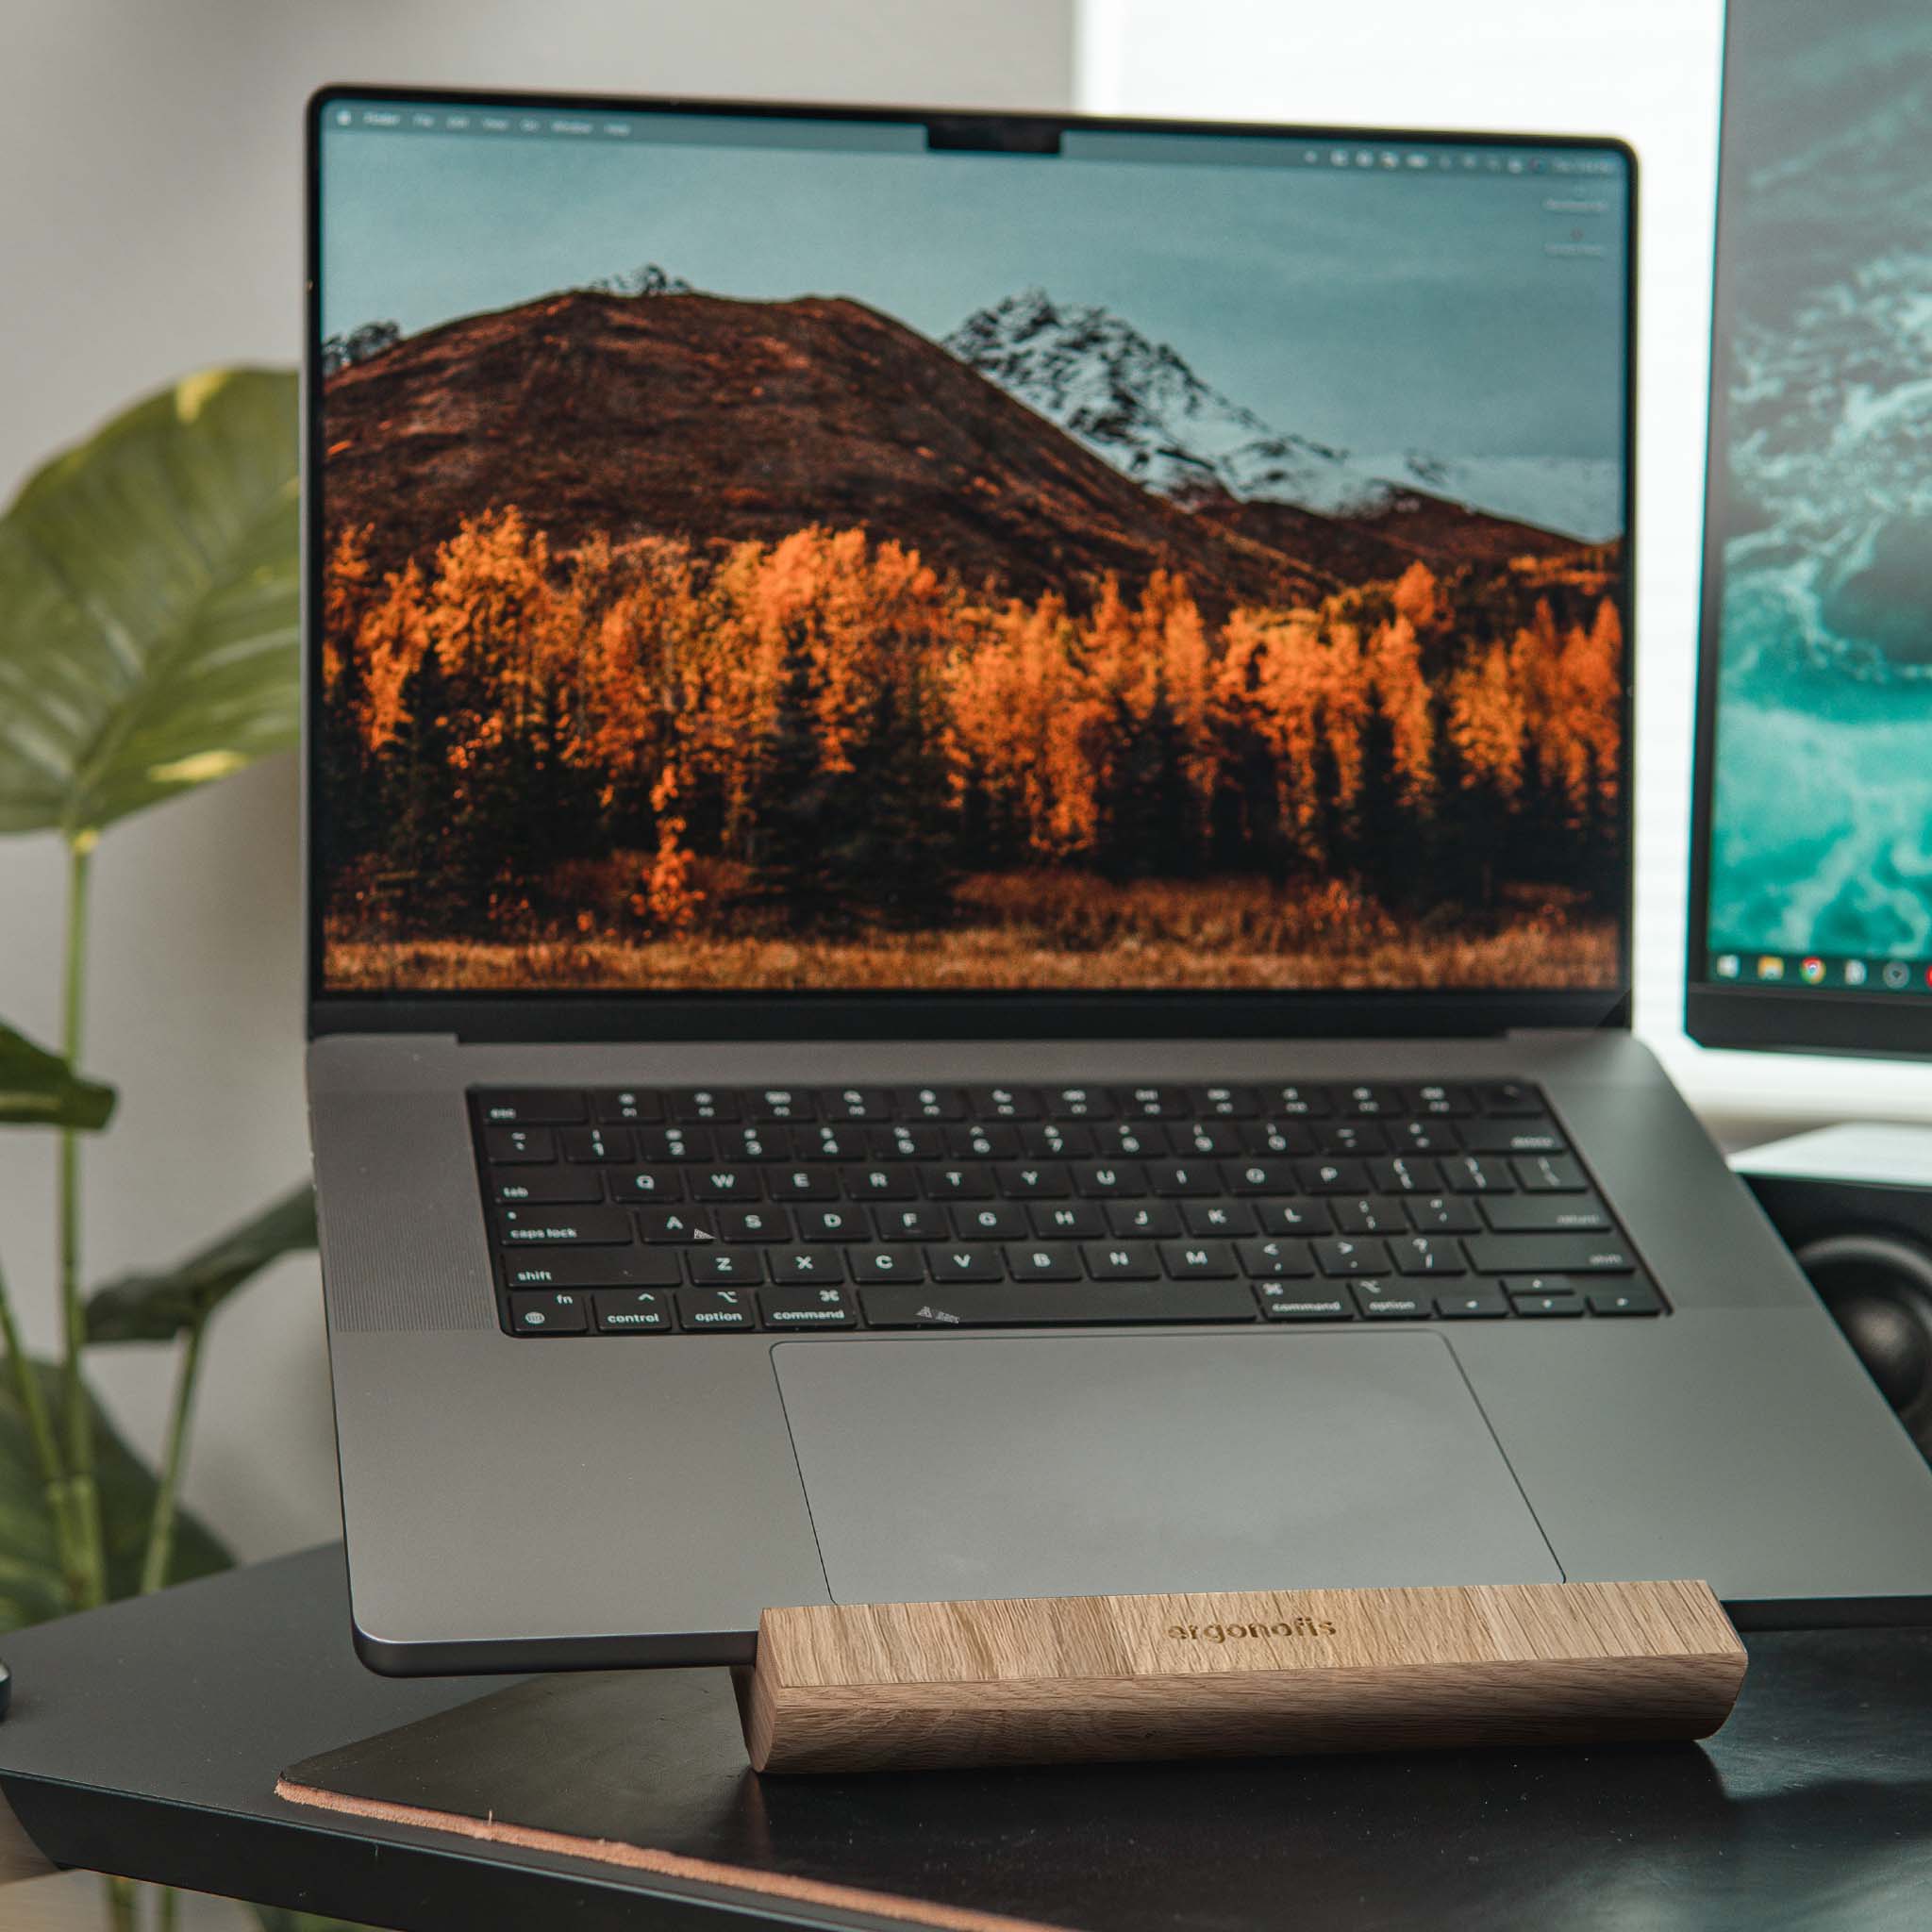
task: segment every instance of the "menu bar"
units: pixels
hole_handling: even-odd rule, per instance
[[[1712,956],[1711,975],[1719,983],[1897,993],[1932,991],[1932,962],[1893,958],[1828,957],[1824,955],[1723,952]]]

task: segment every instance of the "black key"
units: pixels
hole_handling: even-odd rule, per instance
[[[925,1247],[924,1256],[927,1269],[934,1281],[945,1283],[964,1282],[980,1283],[1002,1281],[1006,1276],[1001,1251],[998,1247],[963,1245],[950,1246],[935,1244]]]
[[[634,1216],[641,1239],[648,1243],[684,1243],[711,1237],[713,1230],[709,1216],[702,1212],[685,1208],[640,1209]]]
[[[1545,1109],[1541,1094],[1533,1087],[1522,1082],[1505,1081],[1480,1084],[1474,1091],[1474,1097],[1488,1114],[1505,1116],[1538,1115]]]
[[[1169,1144],[1174,1153],[1185,1159],[1239,1155],[1243,1151],[1241,1137],[1237,1125],[1229,1121],[1174,1124],[1167,1129]]]
[[[857,1316],[849,1296],[841,1288],[830,1287],[800,1291],[760,1291],[757,1299],[764,1326],[770,1329],[848,1327],[857,1326]]]
[[[629,1214],[616,1207],[525,1206],[500,1208],[499,1226],[502,1241],[506,1246],[580,1244],[628,1246],[634,1239]]]
[[[824,1160],[835,1162],[861,1159],[874,1153],[897,1158],[901,1151],[895,1146],[876,1150],[871,1146],[868,1131],[864,1126],[823,1124],[816,1126],[807,1125],[795,1126],[791,1129],[792,1158],[807,1161]],[[928,1135],[936,1130],[920,1128],[913,1131]]]
[[[777,1160],[790,1158],[791,1139],[789,1130],[781,1124],[753,1124],[738,1126],[719,1125],[710,1129],[718,1159],[730,1162]]]
[[[1026,1208],[1017,1204],[1002,1202],[956,1204],[951,1210],[954,1232],[960,1241],[975,1240],[1025,1241],[1034,1231]]]
[[[686,1191],[684,1173],[675,1167],[647,1167],[630,1169],[610,1174],[609,1184],[612,1199],[635,1205],[683,1199]]]
[[[1170,1202],[1117,1201],[1108,1203],[1105,1210],[1109,1233],[1116,1237],[1159,1239],[1179,1237],[1184,1232],[1178,1208]]]
[[[1640,1280],[1618,1286],[1591,1287],[1585,1298],[1591,1313],[1600,1316],[1642,1316],[1662,1314],[1663,1307],[1660,1299],[1647,1282]]]
[[[1466,1117],[1476,1109],[1471,1091],[1465,1087],[1431,1083],[1407,1087],[1405,1099],[1410,1111],[1426,1117]]]
[[[1324,1118],[1333,1112],[1333,1101],[1327,1091],[1319,1085],[1291,1084],[1264,1090],[1264,1109],[1271,1117],[1305,1119]]]
[[[1158,1249],[1170,1279],[1179,1281],[1233,1279],[1238,1274],[1232,1245],[1225,1241],[1161,1242]]]
[[[727,1201],[759,1197],[762,1192],[759,1171],[751,1166],[706,1165],[692,1168],[690,1179],[691,1196],[694,1201]]]
[[[1277,1195],[1298,1191],[1298,1179],[1294,1167],[1285,1159],[1254,1158],[1246,1161],[1224,1163],[1221,1171],[1227,1189],[1237,1194],[1264,1194]]]
[[[1253,1119],[1261,1112],[1260,1097],[1255,1089],[1242,1086],[1191,1087],[1187,1091],[1188,1103],[1197,1115],[1210,1119],[1238,1120]]]
[[[884,1088],[850,1086],[817,1090],[816,1099],[822,1118],[829,1121],[874,1122],[888,1120],[893,1115],[889,1092]]]
[[[925,1241],[942,1238],[947,1232],[945,1209],[933,1205],[881,1208],[874,1218],[879,1240],[900,1241]]]
[[[1146,1168],[1150,1191],[1158,1197],[1199,1197],[1219,1194],[1223,1190],[1220,1174],[1214,1164],[1203,1161],[1154,1162]]]
[[[566,1161],[581,1163],[606,1163],[628,1161],[635,1158],[635,1144],[631,1131],[622,1126],[594,1126],[586,1128],[568,1128],[559,1130],[558,1138],[560,1156]]]
[[[660,1119],[662,1111],[660,1098],[655,1093],[637,1089],[600,1090],[591,1095],[592,1110],[597,1121],[617,1124],[631,1124],[655,1122]]]
[[[1246,1201],[1188,1201],[1183,1208],[1183,1215],[1189,1235],[1204,1238],[1253,1235],[1259,1227],[1253,1207]]]
[[[1092,1130],[1082,1124],[1052,1122],[1020,1128],[1018,1136],[1019,1153],[1029,1158],[1083,1158],[1094,1154],[1095,1144]]]
[[[1313,1131],[1317,1152],[1323,1156],[1358,1158],[1390,1151],[1389,1136],[1381,1124],[1374,1120],[1341,1120],[1323,1124]]]
[[[805,1208],[793,1210],[800,1239],[808,1241],[848,1241],[869,1239],[871,1234],[867,1210],[863,1207],[843,1203],[821,1208]]]
[[[1453,1234],[1479,1232],[1483,1224],[1474,1201],[1465,1197],[1448,1194],[1429,1194],[1407,1197],[1405,1202],[1412,1224],[1419,1232]]]
[[[753,1328],[755,1297],[750,1290],[733,1288],[690,1289],[675,1296],[681,1324],[686,1331],[745,1330]]]
[[[548,1163],[556,1159],[556,1145],[553,1129],[510,1126],[485,1128],[483,1135],[485,1158],[492,1165]]]
[[[1446,1158],[1441,1164],[1445,1186],[1451,1191],[1460,1193],[1507,1193],[1515,1191],[1515,1181],[1507,1163],[1503,1159],[1472,1155]]]
[[[1097,1087],[1074,1086],[1043,1091],[1042,1097],[1046,1112],[1059,1121],[1098,1120],[1110,1119],[1113,1114],[1112,1105],[1105,1090]]]
[[[1395,1122],[1386,1128],[1391,1147],[1397,1152],[1420,1155],[1453,1153],[1462,1145],[1460,1134],[1453,1123],[1438,1120]]]
[[[926,1195],[936,1200],[991,1199],[994,1191],[991,1170],[983,1164],[964,1163],[925,1167],[919,1172]]]
[[[1009,1272],[1014,1281],[1026,1282],[1077,1280],[1082,1275],[1078,1249],[1069,1243],[1035,1242],[1016,1242],[1006,1245],[1005,1256]]]
[[[1261,1281],[1254,1289],[1263,1314],[1269,1320],[1293,1322],[1350,1321],[1356,1318],[1355,1304],[1347,1291],[1330,1292],[1288,1286],[1276,1281]]]
[[[1029,1121],[1038,1119],[1041,1110],[1040,1094],[1031,1088],[1012,1086],[978,1086],[966,1088],[966,1096],[972,1114],[981,1120]]]
[[[1153,1243],[1133,1241],[1092,1241],[1084,1244],[1081,1251],[1089,1274],[1096,1281],[1120,1280],[1158,1280],[1162,1273],[1159,1257]]]
[[[664,1128],[644,1127],[633,1130],[638,1158],[644,1163],[678,1162],[707,1160],[717,1158],[712,1131],[708,1128],[673,1126]]]
[[[1490,1227],[1499,1233],[1541,1232],[1604,1232],[1613,1225],[1600,1202],[1593,1195],[1541,1192],[1487,1199],[1481,1204]]]
[[[1414,1320],[1434,1318],[1434,1300],[1431,1292],[1417,1290],[1412,1284],[1395,1282],[1383,1278],[1370,1278],[1352,1282],[1352,1291],[1359,1312],[1367,1319]]]
[[[1117,1123],[1103,1123],[1091,1129],[1097,1158],[1105,1159],[1136,1159],[1162,1157],[1167,1151],[1166,1131],[1158,1122],[1129,1120]]]
[[[815,1113],[809,1091],[796,1088],[774,1088],[754,1091],[745,1096],[746,1112],[753,1121],[764,1123],[810,1121]]]
[[[1062,1163],[1014,1163],[998,1165],[993,1172],[1000,1192],[1008,1199],[1047,1199],[1066,1197],[1071,1192],[1068,1171]]]
[[[931,1158],[949,1157],[957,1159],[978,1160],[1008,1160],[1018,1158],[1022,1153],[1020,1131],[1012,1125],[995,1122],[951,1125],[943,1130],[943,1146]]]
[[[1368,1192],[1366,1169],[1361,1161],[1354,1159],[1306,1160],[1295,1163],[1297,1186],[1294,1191],[1318,1194],[1362,1193]]]
[[[669,1294],[646,1290],[628,1292],[601,1291],[591,1297],[598,1333],[646,1334],[669,1332],[675,1325],[673,1300]]]
[[[1398,1272],[1404,1275],[1460,1275],[1466,1271],[1459,1244],[1453,1237],[1418,1234],[1402,1237],[1390,1242]]]
[[[910,1121],[953,1121],[965,1119],[969,1113],[963,1091],[956,1088],[922,1086],[894,1088],[891,1092],[898,1118]]]
[[[1521,1317],[1541,1318],[1566,1318],[1580,1317],[1585,1311],[1584,1298],[1578,1295],[1530,1294],[1511,1296],[1511,1303],[1514,1313]]]
[[[918,1123],[896,1123],[883,1125],[838,1128],[832,1125],[821,1130],[824,1135],[863,1136],[867,1152],[874,1160],[901,1162],[939,1160],[948,1158],[968,1158],[966,1152],[955,1143],[955,1137],[974,1130]]]
[[[1316,1272],[1309,1243],[1297,1240],[1245,1241],[1237,1244],[1237,1254],[1245,1274],[1253,1280],[1263,1281],[1312,1276]]]
[[[696,1286],[721,1286],[740,1282],[756,1283],[763,1279],[761,1256],[756,1248],[728,1247],[711,1243],[700,1243],[686,1251],[689,1278]]]
[[[585,1099],[581,1091],[528,1089],[525,1090],[492,1090],[475,1094],[478,1118],[488,1125],[527,1125],[581,1123],[587,1118]]]
[[[1526,1191],[1534,1192],[1573,1192],[1585,1191],[1590,1184],[1575,1159],[1563,1156],[1537,1155],[1514,1158],[1510,1165],[1520,1185]]]
[[[1443,1319],[1493,1319],[1507,1316],[1510,1311],[1509,1300],[1497,1286],[1491,1283],[1474,1282],[1448,1292],[1439,1292],[1435,1298],[1436,1313]]]
[[[510,1325],[517,1334],[546,1336],[588,1333],[589,1314],[585,1297],[580,1293],[559,1291],[556,1292],[514,1292],[509,1295]]]
[[[1509,1296],[1568,1296],[1580,1298],[1591,1289],[1600,1286],[1608,1289],[1633,1286],[1626,1282],[1607,1282],[1589,1277],[1557,1273],[1541,1273],[1505,1277],[1500,1285]]]
[[[1244,1123],[1239,1132],[1243,1152],[1263,1158],[1277,1157],[1307,1157],[1317,1152],[1313,1132],[1298,1122]]]
[[[1149,1085],[1113,1089],[1113,1097],[1123,1118],[1146,1119],[1167,1119],[1183,1117],[1189,1109],[1184,1092],[1178,1088]]]
[[[673,1091],[666,1097],[669,1118],[680,1122],[735,1122],[740,1118],[738,1095],[733,1091],[708,1088]]]
[[[1028,1209],[1032,1232],[1042,1239],[1100,1240],[1108,1233],[1105,1213],[1098,1204],[1085,1201],[1035,1203]]]
[[[854,1247],[844,1249],[845,1261],[852,1279],[857,1282],[919,1280],[924,1278],[924,1270],[918,1249],[906,1246]]]
[[[1528,1155],[1564,1152],[1568,1144],[1554,1122],[1546,1118],[1480,1120],[1463,1124],[1462,1133],[1463,1147],[1472,1154]]]
[[[1393,1086],[1363,1083],[1345,1086],[1339,1090],[1340,1107],[1344,1114],[1358,1118],[1381,1118],[1401,1115],[1406,1109],[1404,1099],[1399,1090]]]
[[[791,1217],[785,1208],[758,1206],[720,1207],[712,1210],[709,1217],[713,1233],[726,1242],[783,1241],[792,1237]]]
[[[1338,1230],[1346,1234],[1388,1234],[1407,1232],[1410,1225],[1403,1202],[1394,1196],[1358,1195],[1351,1197],[1338,1197],[1329,1203]]]
[[[841,1256],[837,1250],[828,1247],[775,1249],[769,1254],[767,1268],[769,1278],[775,1284],[792,1286],[832,1284],[842,1281],[843,1275]]]
[[[599,1202],[604,1198],[603,1176],[595,1171],[547,1166],[508,1170],[491,1175],[491,1194],[498,1203],[577,1203]]]
[[[1387,1275],[1391,1266],[1387,1243],[1375,1239],[1333,1238],[1317,1240],[1310,1245],[1321,1273],[1331,1277]]]
[[[1466,1237],[1468,1252],[1476,1273],[1508,1274],[1557,1273],[1618,1274],[1634,1272],[1637,1263],[1627,1245],[1615,1235],[1532,1235],[1509,1236],[1493,1234]]]
[[[660,1249],[531,1249],[502,1258],[505,1285],[511,1289],[545,1287],[573,1288],[663,1287],[676,1285],[681,1276],[675,1255]]]
[[[1321,1200],[1291,1200],[1257,1204],[1257,1213],[1262,1234],[1306,1236],[1326,1234],[1332,1230],[1333,1222],[1328,1204]]]
[[[795,1166],[787,1164],[772,1169],[765,1178],[773,1200],[790,1202],[837,1201],[841,1195],[838,1171],[823,1165]]]
[[[843,1171],[844,1191],[853,1199],[889,1201],[912,1200],[918,1197],[917,1176],[911,1167],[896,1164],[850,1167]]]
[[[1371,1160],[1369,1164],[1372,1184],[1376,1191],[1384,1193],[1435,1193],[1442,1188],[1441,1168],[1435,1160],[1414,1155],[1399,1154],[1393,1157]]]
[[[1146,1191],[1145,1174],[1139,1164],[1131,1161],[1100,1161],[1077,1164],[1071,1170],[1074,1186],[1080,1195],[1091,1198],[1139,1196]]]
[[[1041,1282],[993,1286],[868,1288],[860,1291],[868,1321],[875,1327],[902,1328],[976,1326],[1182,1324],[1255,1321],[1257,1307],[1246,1286],[1236,1283],[1119,1282]]]

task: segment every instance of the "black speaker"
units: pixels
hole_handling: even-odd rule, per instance
[[[1740,1161],[1741,1174],[1872,1376],[1928,1458],[1932,1458],[1932,1174],[1923,1185],[1754,1170]]]

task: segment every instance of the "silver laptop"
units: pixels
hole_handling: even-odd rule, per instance
[[[1932,1600],[1932,1476],[1684,1104],[1629,1031],[1633,158],[1616,142],[337,89],[311,104],[308,455],[311,1108],[356,1641],[387,1673],[741,1660],[767,1605],[1566,1578],[1707,1577],[1743,1622],[1921,1613]]]

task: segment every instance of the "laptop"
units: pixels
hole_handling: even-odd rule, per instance
[[[1615,142],[355,89],[311,103],[307,457],[310,1104],[356,1643],[388,1674],[741,1661],[768,1605],[1306,1587],[1702,1576],[1745,1623],[1921,1614],[1932,1602],[1932,1477],[1709,1139],[1630,1030],[1633,156]]]

